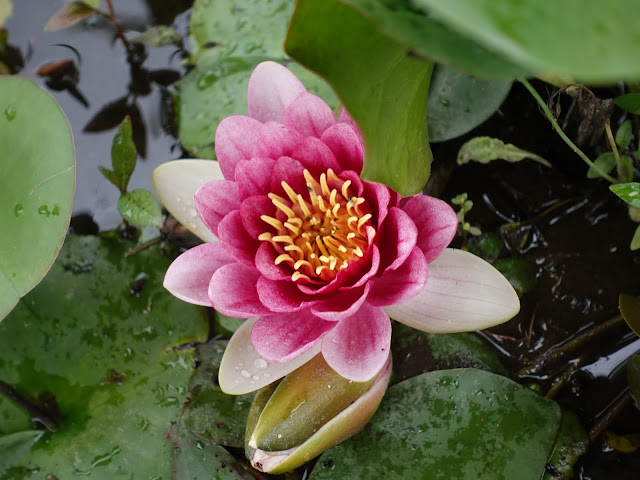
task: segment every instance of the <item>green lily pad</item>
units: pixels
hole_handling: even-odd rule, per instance
[[[573,478],[573,469],[575,464],[580,457],[585,454],[589,446],[589,436],[576,414],[568,410],[563,410],[562,414],[562,418],[555,447],[549,462],[550,469],[547,469],[542,480],[569,480]]]
[[[423,189],[429,177],[431,163],[433,159],[427,136],[427,97],[433,64],[407,55],[407,45],[392,40],[379,31],[362,11],[337,0],[310,0],[298,2],[292,18],[285,46],[287,53],[300,63],[327,79],[361,129],[364,139],[366,152],[362,174],[363,179],[385,184],[404,196],[416,194]]]
[[[28,453],[19,456],[16,449],[25,445],[0,449],[0,471],[22,472],[20,478],[44,478],[47,474],[60,479],[88,475],[96,479],[170,478],[172,469],[172,447],[162,436],[175,418],[185,398],[194,360],[193,349],[173,347],[206,339],[208,321],[202,308],[187,304],[171,296],[162,286],[162,279],[171,259],[162,256],[158,248],[152,247],[125,258],[124,254],[131,245],[114,239],[68,236],[58,259],[44,281],[25,298],[0,326],[0,380],[15,389],[22,399],[41,411],[57,424],[57,431],[43,433]],[[139,282],[140,274],[146,274],[146,281]]]
[[[72,210],[75,184],[75,155],[71,130],[64,114],[52,96],[29,80],[12,76],[0,76],[0,142],[2,146],[3,170],[0,192],[0,222],[3,232],[0,236],[0,320],[8,314],[22,296],[38,284],[50,268],[62,245],[69,223]]]
[[[507,278],[520,297],[534,288],[537,282],[536,267],[533,263],[523,259],[508,258],[498,260],[492,265]]]
[[[437,65],[432,75],[428,104],[428,131],[431,142],[440,142],[455,138],[465,134],[485,121],[499,108],[511,89],[512,80],[481,79],[472,77],[445,65]]]
[[[560,421],[560,409],[556,404],[503,377],[480,370],[462,369],[427,373],[395,385],[388,390],[377,413],[362,432],[323,454],[312,473],[312,479],[383,478],[390,480],[401,479],[494,480],[498,478],[525,480],[539,480],[553,448]]]
[[[190,29],[196,48],[192,55],[195,65],[194,69],[177,84],[178,135],[183,146],[192,154],[200,158],[214,159],[214,137],[218,123],[228,115],[247,115],[247,90],[249,78],[253,70],[260,62],[270,60],[278,62],[290,68],[300,79],[309,91],[321,97],[333,108],[339,103],[334,93],[324,80],[286,58],[283,45],[287,27],[293,6],[293,2],[286,0],[271,2],[264,2],[260,0],[197,0],[192,11]]]
[[[217,382],[218,373],[221,360],[227,341],[215,340],[197,347],[198,366],[189,383],[189,398],[181,413],[179,422],[183,428],[191,432],[200,438],[217,444],[234,447],[243,447],[246,421],[254,394],[236,396],[228,395],[222,392]]]
[[[532,70],[537,74],[550,74],[592,83],[611,83],[624,79],[640,79],[640,63],[628,61],[639,56],[640,50],[636,35],[640,28],[640,19],[637,2],[633,0],[610,0],[605,10],[597,0],[569,0],[561,2],[550,0],[524,0],[515,2],[496,2],[492,0],[465,0],[444,2],[440,0],[413,0],[412,7],[423,10],[452,30],[524,68]]]
[[[493,350],[486,345],[480,338],[469,333],[443,334],[435,334],[419,331],[396,321],[393,325],[392,343],[393,369],[392,384],[428,371],[458,368],[476,368],[507,376],[507,371],[497,358]]]

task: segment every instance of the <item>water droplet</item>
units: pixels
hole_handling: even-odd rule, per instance
[[[22,204],[16,204],[14,208],[14,214],[17,218],[18,217],[24,212],[24,208]]]
[[[282,434],[278,434],[277,437],[278,439],[282,438]]]
[[[441,97],[440,100],[441,105],[445,106],[443,107],[448,107],[450,105],[450,101],[447,98]]]
[[[256,375],[255,374],[252,378],[254,381],[258,381],[259,379],[260,378]]]
[[[250,379],[251,375],[247,370],[242,370],[240,373],[241,376],[248,379],[249,377]]]
[[[13,121],[15,118],[17,113],[15,108],[12,106],[8,106],[4,111],[5,118],[9,121]]]
[[[254,361],[254,366],[259,369],[263,369],[267,367],[267,363],[263,358],[259,358]]]

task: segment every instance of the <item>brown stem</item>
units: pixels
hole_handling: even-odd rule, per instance
[[[41,410],[20,396],[14,388],[0,380],[0,394],[2,394],[28,413],[31,417],[33,422],[39,423],[51,431],[57,431],[57,426],[55,420],[50,417]]]
[[[117,37],[122,41],[125,48],[129,56],[134,52],[131,45],[126,38],[117,20],[113,6],[111,0],[106,0],[107,7],[109,12],[108,15],[106,15],[113,25],[116,32]]]
[[[595,442],[602,434],[617,418],[633,401],[631,394],[627,392],[608,410],[592,428],[589,433],[589,437],[590,443]]]
[[[123,256],[125,258],[129,256],[137,253],[155,244],[160,242],[163,238],[160,236],[158,236],[133,248],[133,249],[126,251]]]

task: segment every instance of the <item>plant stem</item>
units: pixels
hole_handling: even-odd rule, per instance
[[[605,172],[598,166],[593,163],[584,152],[581,151],[568,137],[563,131],[557,122],[549,108],[531,84],[523,77],[519,77],[518,79],[532,95],[538,103],[551,123],[553,127],[567,145],[578,155],[579,155],[588,166],[596,171],[604,178],[615,185],[618,181]]]
[[[126,38],[117,20],[114,9],[112,4],[112,0],[106,0],[107,7],[109,12],[106,16],[110,20],[113,25],[116,32],[117,37],[121,40],[129,56],[134,52],[131,45]]]
[[[589,433],[589,439],[591,443],[595,442],[626,408],[632,404],[633,400],[630,393],[626,392],[601,418],[592,428]]]

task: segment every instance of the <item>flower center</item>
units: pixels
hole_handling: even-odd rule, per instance
[[[275,260],[275,264],[287,263],[293,269],[292,280],[315,280],[330,281],[352,261],[356,261],[364,256],[368,243],[367,229],[370,225],[371,214],[364,198],[353,196],[349,189],[352,181],[340,179],[330,168],[326,174],[322,173],[318,182],[306,169],[304,173],[308,195],[297,193],[283,180],[281,184],[288,198],[271,193],[268,196],[277,209],[276,218],[262,214],[261,219],[277,231],[276,236],[269,232],[262,233],[258,238],[271,243],[280,254]]]

